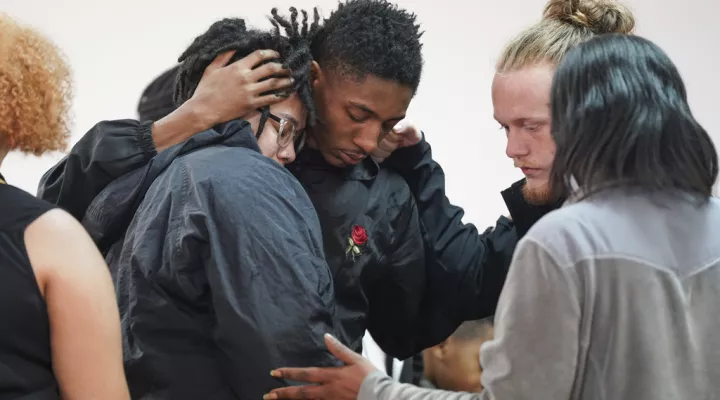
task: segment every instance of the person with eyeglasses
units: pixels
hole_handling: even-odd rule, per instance
[[[213,127],[159,153],[148,165],[127,174],[108,185],[92,203],[83,222],[108,260],[114,278],[122,324],[125,369],[132,399],[258,399],[270,389],[288,385],[286,381],[269,376],[269,369],[286,365],[339,365],[323,344],[322,334],[336,331],[335,299],[331,273],[324,258],[321,228],[315,210],[305,190],[284,166],[295,158],[295,143],[302,143],[306,123],[314,113],[309,92],[309,66],[312,61],[308,38],[314,30],[294,17],[286,19],[275,13],[273,20],[286,28],[284,33],[248,30],[243,19],[224,19],[215,23],[192,43],[182,56],[175,88],[176,101],[183,104],[194,95],[201,77],[214,68],[250,57],[257,71],[273,64],[259,62],[256,50],[265,49],[277,52],[279,62],[286,64],[294,80],[291,88],[274,92],[286,99]]]
[[[297,129],[305,125],[305,120],[301,124],[293,115],[283,112],[279,112],[279,115],[275,115],[267,108],[261,111],[261,119],[265,118],[276,123],[275,129],[277,133],[275,134],[278,150],[272,158],[284,165],[294,160],[295,156],[295,143],[298,142],[298,148],[303,146],[305,138],[304,129]],[[259,138],[264,130],[259,128],[257,138],[259,143],[269,141],[267,147],[272,146],[271,142],[274,138],[266,136]],[[273,108],[282,108],[281,104]],[[267,118],[263,113],[267,111]]]

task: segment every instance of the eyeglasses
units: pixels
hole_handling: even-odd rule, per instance
[[[296,124],[291,119],[280,117],[268,111],[266,116],[279,124],[277,143],[280,148],[284,148],[286,147],[295,141],[297,134]],[[259,138],[267,119],[263,118],[260,123],[259,131],[256,137]]]
[[[279,126],[277,143],[279,147],[283,148],[293,143],[296,138],[296,132],[297,132],[295,123],[291,120],[286,118],[282,118],[277,116],[272,113],[268,113],[269,117],[273,120],[280,124]]]

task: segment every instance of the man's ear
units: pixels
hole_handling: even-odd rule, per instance
[[[449,343],[451,340],[451,338],[449,338],[428,350],[432,352],[433,357],[437,359],[442,359],[447,358],[449,348],[448,347]]]
[[[320,66],[319,65],[316,61],[312,61],[311,68],[311,78],[312,86],[314,87],[319,83],[317,82],[322,81],[323,77],[323,72]]]

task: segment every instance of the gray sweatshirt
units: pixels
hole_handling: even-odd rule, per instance
[[[363,382],[358,399],[434,400],[508,399],[558,400],[567,399],[594,400],[682,400],[720,399],[720,294],[720,201],[713,199],[699,206],[679,197],[624,194],[618,191],[608,191],[583,201],[567,205],[543,218],[518,245],[497,310],[494,340],[485,343],[481,349],[484,392],[477,394],[442,392],[395,383],[381,374],[372,374]]]

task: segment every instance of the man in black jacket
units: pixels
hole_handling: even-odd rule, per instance
[[[470,223],[457,228],[462,212],[431,192],[416,193],[393,169],[379,165],[368,155],[376,148],[379,138],[389,132],[402,119],[419,83],[422,67],[420,32],[413,15],[384,0],[348,0],[332,13],[313,42],[313,91],[318,114],[317,125],[307,132],[307,145],[288,168],[300,180],[317,210],[322,227],[325,256],[333,274],[338,312],[344,340],[357,352],[366,328],[386,354],[403,359],[444,340],[465,320],[486,317],[494,312],[517,237],[510,219],[501,218],[492,232],[482,236]],[[70,155],[45,175],[40,188],[41,197],[72,210],[79,219],[94,196],[112,180],[148,162],[156,153],[156,148],[179,142],[193,134],[221,122],[231,114],[212,111],[212,107],[222,107],[219,89],[214,100],[211,92],[191,107],[184,105],[156,123],[108,122],[99,124],[74,147]],[[454,293],[453,300],[446,300],[447,293]]]

